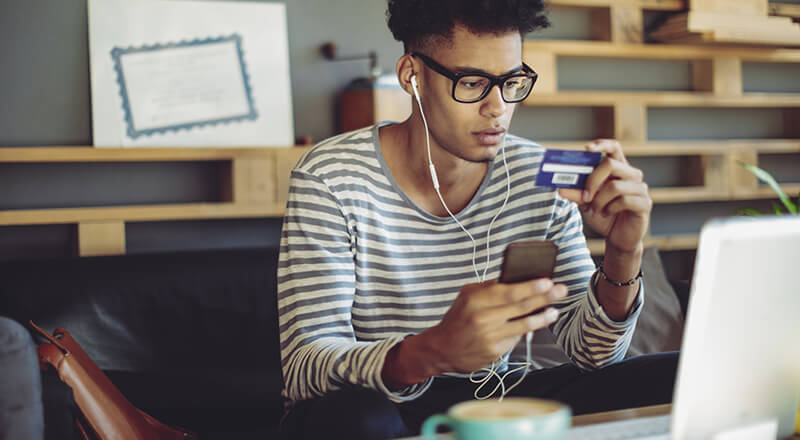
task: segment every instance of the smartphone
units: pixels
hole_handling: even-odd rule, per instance
[[[508,245],[504,252],[499,283],[516,283],[544,277],[552,277],[555,267],[558,248],[552,240],[539,240],[537,241],[529,241],[515,242]]]
[[[516,283],[544,277],[552,277],[555,267],[558,248],[552,240],[543,240],[541,241],[524,241],[511,243],[505,248],[499,283]],[[513,319],[518,319],[542,312],[549,306],[545,306],[537,309],[527,314]]]

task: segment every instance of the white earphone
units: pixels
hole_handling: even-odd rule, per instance
[[[429,170],[434,188],[442,205],[450,216],[471,240],[473,247],[472,264],[478,282],[485,281],[490,261],[490,239],[491,229],[494,223],[506,206],[510,195],[510,175],[505,153],[505,142],[501,147],[507,180],[507,190],[505,199],[500,209],[490,223],[487,231],[486,248],[486,261],[482,277],[479,273],[476,262],[477,243],[470,233],[449,209],[441,194],[439,183],[431,155],[430,138],[430,133],[420,97],[416,74],[412,74],[410,81],[415,98],[418,105],[425,129]],[[529,367],[533,365],[531,358],[531,342],[533,332],[526,333],[526,362],[509,362],[508,366],[515,366],[501,376],[497,371],[498,366],[494,362],[491,367],[478,370],[489,373],[481,379],[473,379],[474,372],[470,375],[470,379],[473,383],[480,384],[474,394],[475,398],[481,400],[491,398],[500,387],[501,391],[500,400],[523,380],[527,374]],[[506,388],[504,381],[507,376],[523,369],[523,375],[511,386]],[[480,391],[488,384],[492,377],[498,377],[498,383],[489,394],[481,396]]]

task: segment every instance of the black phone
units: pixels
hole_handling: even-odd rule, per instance
[[[544,277],[552,277],[554,271],[558,249],[557,245],[551,240],[539,240],[535,241],[527,241],[515,242],[508,245],[504,252],[499,283],[516,283]]]
[[[552,277],[556,262],[558,248],[552,240],[541,240],[539,241],[524,241],[511,243],[505,248],[499,283],[516,283],[544,277]],[[547,306],[537,309],[527,314],[513,319],[517,319],[544,311]]]

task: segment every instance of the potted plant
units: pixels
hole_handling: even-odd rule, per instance
[[[793,203],[780,187],[776,180],[766,171],[758,167],[740,161],[739,163],[746,169],[752,173],[761,181],[769,185],[778,196],[788,214],[798,215],[800,208],[800,195],[798,195],[797,203]],[[739,212],[744,215],[764,215],[764,213],[754,209],[746,208]],[[785,214],[779,203],[773,202],[773,209],[775,214]]]

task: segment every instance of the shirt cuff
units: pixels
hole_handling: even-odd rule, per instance
[[[396,403],[411,401],[416,399],[426,392],[433,382],[433,376],[420,383],[414,384],[402,389],[393,391],[388,388],[383,381],[382,374],[383,367],[385,363],[387,353],[395,346],[404,340],[408,335],[392,337],[385,341],[381,349],[376,354],[379,358],[373,374],[373,383],[378,391],[382,392],[392,401]]]
[[[639,279],[639,288],[637,292],[636,298],[627,315],[623,321],[615,321],[608,316],[597,298],[596,288],[599,277],[598,271],[595,271],[590,280],[588,288],[588,298],[590,305],[591,314],[611,329],[625,329],[634,326],[642,309],[644,300],[644,286],[643,279]]]

